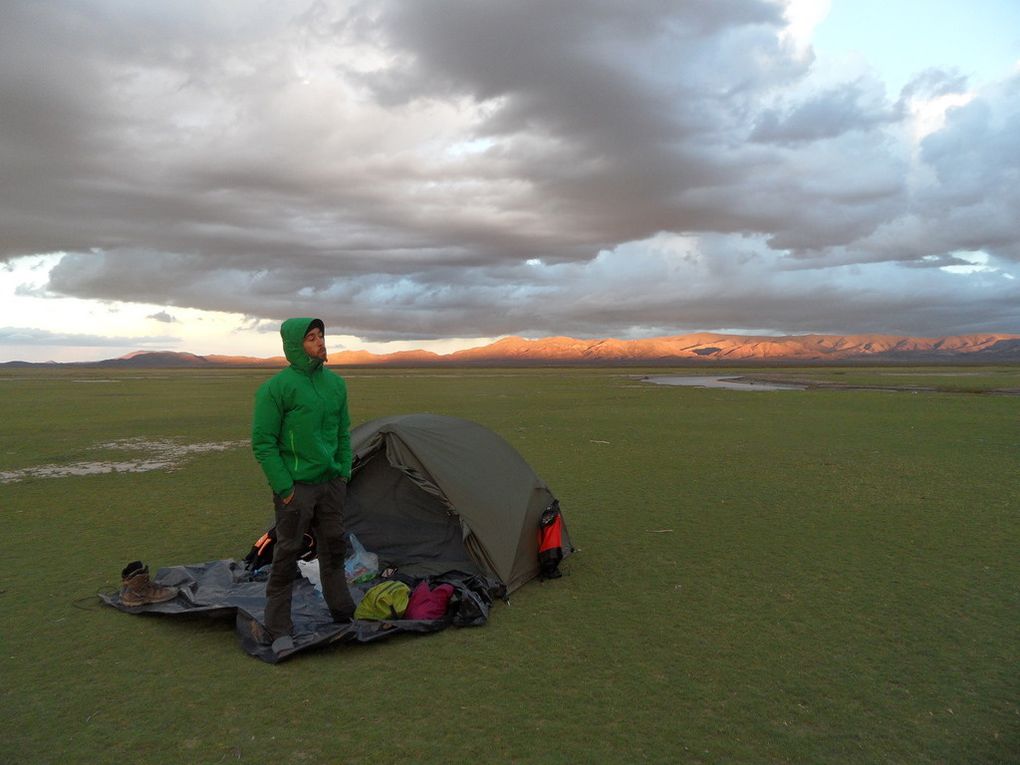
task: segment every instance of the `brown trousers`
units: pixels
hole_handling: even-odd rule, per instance
[[[293,627],[291,613],[293,583],[299,572],[297,563],[302,551],[305,532],[311,529],[315,538],[324,598],[335,621],[344,622],[352,619],[355,607],[347,586],[344,567],[346,548],[344,533],[343,509],[347,488],[345,480],[339,477],[328,482],[317,484],[295,483],[293,499],[287,505],[274,495],[277,539],[274,548],[273,562],[266,589],[265,626],[274,638],[291,634]]]

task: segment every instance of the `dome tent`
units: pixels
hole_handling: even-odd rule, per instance
[[[419,413],[387,417],[365,423],[352,430],[353,469],[345,512],[348,530],[380,558],[380,563],[417,577],[458,570],[498,579],[508,594],[539,574],[537,532],[542,513],[556,500],[548,488],[516,450],[496,433],[474,422],[453,417]],[[562,541],[565,555],[572,550],[567,537]]]

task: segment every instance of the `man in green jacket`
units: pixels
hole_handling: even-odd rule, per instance
[[[253,450],[273,492],[276,523],[276,538],[272,567],[266,590],[265,628],[274,644],[289,643],[293,626],[291,616],[292,584],[298,574],[297,562],[302,551],[304,535],[310,529],[314,532],[324,597],[335,622],[351,621],[355,608],[345,579],[344,564],[346,549],[343,512],[352,459],[346,384],[342,377],[325,368],[326,354],[323,321],[311,318],[286,319],[281,328],[284,352],[291,365],[264,383],[256,393],[252,437]]]

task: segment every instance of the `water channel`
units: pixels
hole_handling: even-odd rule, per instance
[[[639,378],[642,382],[649,382],[662,385],[685,386],[747,391],[807,390],[807,386],[787,383],[774,383],[750,380],[740,377],[725,377],[694,375],[658,375]]]

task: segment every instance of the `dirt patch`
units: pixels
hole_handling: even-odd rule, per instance
[[[108,451],[148,452],[147,457],[123,460],[100,460],[82,461],[66,464],[39,465],[10,471],[0,471],[0,483],[9,483],[31,478],[58,478],[71,476],[94,475],[125,472],[134,473],[162,470],[168,471],[177,469],[194,455],[203,453],[224,451],[249,445],[247,440],[219,442],[194,443],[188,444],[170,440],[153,440],[142,438],[129,438],[100,443],[93,448]]]

